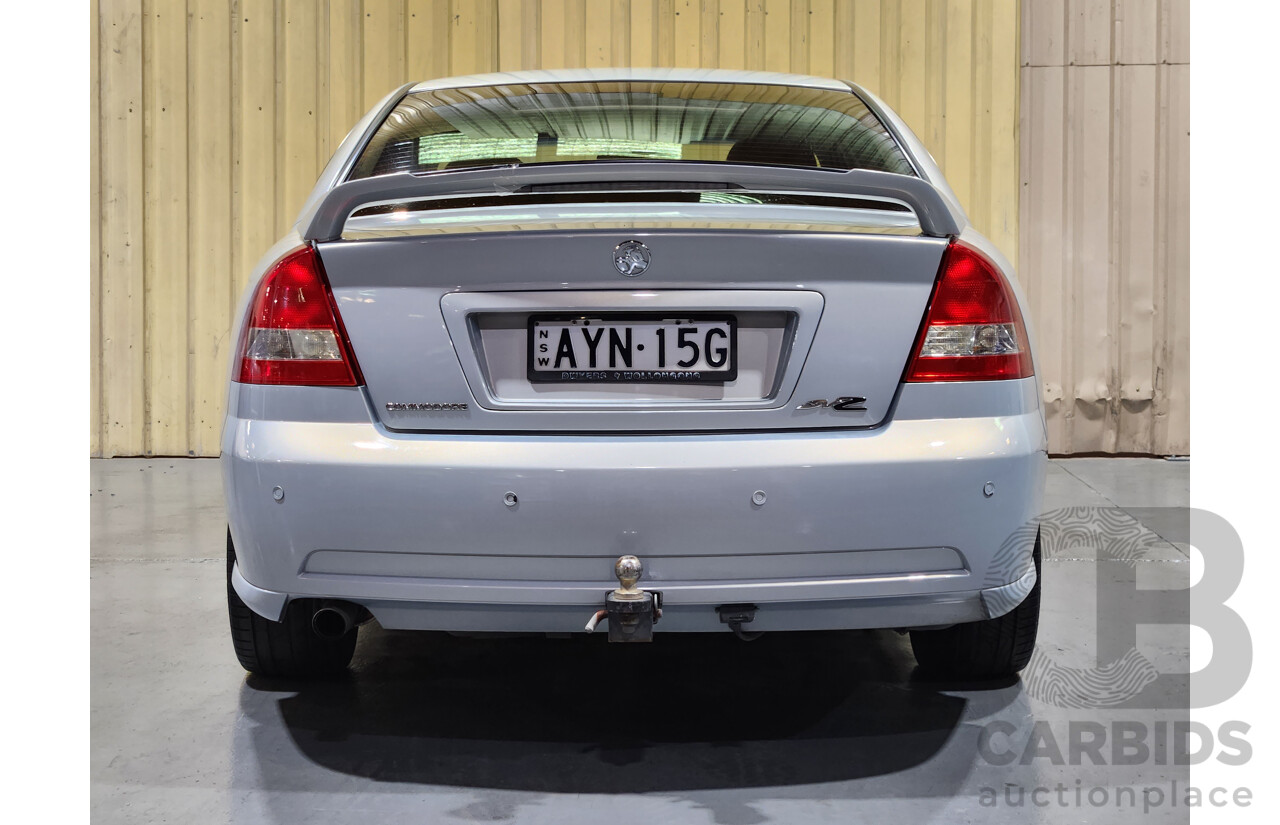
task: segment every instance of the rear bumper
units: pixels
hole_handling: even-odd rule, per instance
[[[756,602],[763,606],[750,626],[752,631],[927,627],[975,621],[1000,615],[1020,603],[1036,583],[1036,571],[1031,567],[1015,582],[974,592],[961,592],[805,601],[757,599],[717,603]],[[369,609],[384,627],[391,629],[487,632],[529,632],[556,633],[582,630],[586,620],[602,605],[606,590],[596,590],[589,605],[521,603],[443,602],[416,600],[354,599]],[[670,604],[670,590],[664,590],[663,618],[656,631],[712,632],[725,630],[711,604],[694,602]],[[237,566],[233,571],[233,585],[240,598],[259,614],[277,621],[291,597],[287,594],[263,589],[247,583]]]
[[[647,566],[642,586],[663,592],[664,614],[657,631],[722,631],[714,606],[753,602],[761,607],[751,630],[785,630],[929,626],[982,619],[1012,609],[1034,584],[1031,551],[1046,465],[1043,423],[1038,409],[1008,416],[898,420],[872,431],[678,436],[394,435],[367,421],[333,423],[228,417],[222,443],[225,490],[238,561],[232,584],[250,608],[275,619],[291,597],[341,598],[364,605],[389,628],[551,632],[577,632],[613,585],[612,562],[625,552],[639,556]],[[751,500],[757,490],[766,494],[763,506]]]

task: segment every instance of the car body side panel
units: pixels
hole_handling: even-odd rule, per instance
[[[886,125],[893,134],[922,177],[939,191],[949,203],[962,224],[969,224],[968,217],[932,155],[907,123],[875,95],[857,84],[849,83],[851,88]]]
[[[347,134],[323,170],[304,204],[294,225],[294,229],[299,231],[308,224],[316,209],[329,191],[346,177],[352,163],[386,115],[411,88],[414,84],[405,84],[389,93],[367,112]]]

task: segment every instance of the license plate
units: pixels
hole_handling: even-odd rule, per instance
[[[531,316],[528,325],[528,379],[533,382],[634,383],[721,383],[733,381],[737,378],[737,325],[735,316],[694,314],[616,315],[603,314],[582,316]]]

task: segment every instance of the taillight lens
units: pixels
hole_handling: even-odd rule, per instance
[[[333,297],[316,252],[309,245],[286,255],[263,277],[251,303],[240,345],[240,366],[238,380],[243,383],[325,386],[357,386],[359,372],[350,351]]]
[[[922,331],[905,378],[909,382],[964,381],[1025,378],[1034,375],[1026,328],[1011,290],[994,264],[977,250],[953,241],[945,253],[941,271]]]

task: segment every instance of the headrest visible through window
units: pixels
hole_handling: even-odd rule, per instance
[[[817,158],[813,151],[804,145],[784,142],[758,135],[736,142],[729,151],[725,160],[732,162],[770,165],[804,166],[815,167],[819,165]]]

